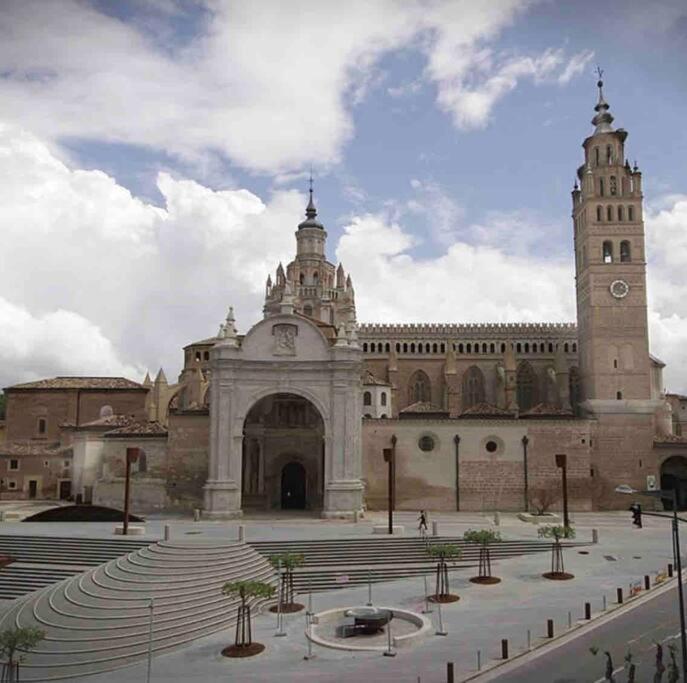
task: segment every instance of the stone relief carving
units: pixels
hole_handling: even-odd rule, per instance
[[[298,326],[291,324],[278,324],[273,326],[272,330],[275,340],[273,355],[296,355],[296,337],[298,333]]]

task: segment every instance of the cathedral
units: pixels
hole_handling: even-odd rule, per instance
[[[687,419],[687,397],[663,391],[662,364],[649,350],[641,171],[625,159],[626,130],[615,127],[599,80],[592,134],[583,141],[584,155],[572,193],[577,324],[382,324],[358,323],[353,282],[342,266],[326,260],[326,230],[319,218],[311,190],[304,221],[297,226],[295,259],[266,278],[263,320],[242,333],[231,308],[216,335],[187,345],[179,381],[170,385],[162,371],[140,384],[123,378],[60,377],[7,387],[6,439],[0,445],[0,498],[65,498],[120,507],[126,448],[140,448],[132,479],[133,508],[138,511],[201,509],[204,518],[235,518],[250,510],[302,509],[327,517],[349,518],[366,509],[385,509],[387,490],[386,448],[394,453],[397,509],[524,511],[541,507],[544,500],[559,506],[560,473],[556,457],[565,454],[570,508],[579,511],[627,506],[614,488],[623,483],[638,489],[677,488],[679,506],[687,507],[687,438],[681,435]]]

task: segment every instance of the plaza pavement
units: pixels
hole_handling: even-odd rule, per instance
[[[554,619],[556,634],[566,631],[570,612],[574,624],[582,617],[584,601],[591,601],[594,614],[603,610],[603,595],[612,609],[618,586],[627,594],[630,583],[663,569],[672,561],[670,522],[645,517],[643,530],[633,529],[628,512],[573,514],[578,541],[591,541],[593,527],[599,530],[599,544],[564,551],[566,570],[576,575],[573,581],[553,582],[540,577],[549,568],[550,552],[493,562],[493,573],[504,580],[495,586],[478,586],[467,581],[474,569],[451,572],[451,590],[462,599],[441,609],[447,637],[433,636],[388,658],[378,653],[351,653],[314,646],[315,658],[305,662],[304,613],[285,616],[287,637],[276,637],[276,616],[266,613],[254,619],[254,639],[268,646],[263,654],[249,659],[226,659],[218,653],[233,640],[233,629],[198,640],[191,646],[154,658],[151,681],[215,682],[302,681],[332,682],[393,681],[412,683],[445,682],[446,661],[454,661],[457,682],[475,674],[479,649],[484,667],[499,658],[501,638],[508,638],[512,656],[526,648],[528,628],[534,645],[543,641],[547,619]],[[372,525],[385,523],[385,513],[374,513],[357,523],[325,521],[303,516],[251,517],[244,519],[247,540],[278,540],[372,536]],[[236,538],[238,522],[197,522],[181,518],[147,520],[145,538],[158,538],[169,523],[174,536],[226,537]],[[415,578],[373,585],[374,604],[421,611],[423,604],[423,581]],[[1,523],[0,533],[104,537],[112,535],[113,524]],[[437,520],[441,536],[459,536],[469,528],[494,527],[492,513],[430,513],[430,520]],[[354,587],[313,595],[314,611],[366,604],[367,587]],[[80,680],[86,683],[126,683],[146,680],[146,662],[128,668]],[[505,539],[536,538],[537,528],[510,514],[502,514],[499,529]],[[395,522],[406,525],[406,535],[414,533],[416,513],[396,513]],[[436,605],[431,616],[436,621]]]

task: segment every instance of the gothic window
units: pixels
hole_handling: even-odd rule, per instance
[[[492,343],[490,345],[490,353],[493,354],[495,353],[495,345],[496,344]]]
[[[376,352],[376,345],[373,341],[370,346],[370,350],[372,353]]]
[[[577,351],[577,344],[575,341],[572,345],[572,350],[575,354]]]
[[[518,367],[516,376],[517,386],[517,398],[518,406],[521,411],[526,411],[535,406],[538,402],[538,396],[536,376],[532,367],[528,362],[522,362]]]
[[[602,206],[598,205],[596,208],[596,216],[597,222],[602,222],[603,218],[603,213]]]
[[[403,352],[406,353],[408,352],[408,345],[407,343],[403,343]]]
[[[445,353],[446,349],[445,347],[445,343],[442,343],[440,349],[441,353]]]
[[[387,404],[387,394],[386,392],[382,392],[381,395],[381,406],[386,406]]]
[[[618,206],[617,209],[618,221],[621,222],[624,220],[624,210],[623,206]]]
[[[630,242],[624,239],[620,244],[620,258],[621,262],[631,262],[631,249]]]
[[[501,345],[501,352],[504,353],[505,353],[506,349],[506,345],[507,344],[503,343]]]
[[[596,147],[594,148],[595,160],[595,165],[598,166],[600,162],[600,151],[598,147]]]
[[[411,376],[409,384],[409,404],[420,402],[431,402],[431,385],[428,376],[423,371],[418,370]]]
[[[565,343],[564,346],[564,352],[567,353],[569,352],[569,347],[568,343]]]
[[[401,345],[398,341],[395,346],[395,349],[397,353],[401,351]]]
[[[524,351],[525,353],[529,353],[530,349],[529,348],[529,343],[526,342],[524,345]]]
[[[553,353],[554,349],[553,347],[553,343],[549,342],[548,347],[548,349],[549,353]]]
[[[462,343],[459,343],[458,346],[458,351],[461,355],[464,351],[464,347]]]
[[[389,343],[386,343],[385,347],[385,351],[388,353],[390,352],[390,348],[391,348]]]
[[[613,196],[617,195],[617,181],[616,176],[610,176],[610,194]]]
[[[599,194],[600,196],[604,196],[604,180],[603,178],[599,178]]]
[[[484,343],[482,345],[482,351],[483,353],[487,353],[487,345],[488,344]]]
[[[630,206],[628,208],[628,220],[630,221],[634,221],[634,207]]]
[[[413,343],[411,343],[410,348],[411,353],[414,353],[415,351],[415,344]]]
[[[466,351],[467,353],[471,353],[472,351],[472,347],[470,343],[469,342],[466,346]]]
[[[484,377],[482,371],[476,366],[471,366],[465,373],[463,379],[463,411],[469,408],[485,401],[484,382]]]
[[[521,353],[522,351],[522,347],[521,343],[517,343],[516,345],[516,349],[517,353]]]
[[[433,345],[433,352],[436,353],[437,353],[438,349],[437,345],[435,342]]]
[[[604,241],[602,247],[602,257],[604,263],[612,263],[613,259],[613,247],[612,242],[608,241]]]
[[[569,393],[570,401],[573,412],[577,415],[579,411],[578,405],[581,399],[580,388],[580,380],[579,371],[577,367],[574,366],[570,368],[569,375]]]
[[[364,393],[363,402],[364,406],[368,406],[372,405],[371,394],[371,392],[367,391],[365,392]]]
[[[608,205],[610,206],[607,206],[607,219],[609,222],[613,220],[613,217],[612,206]]]

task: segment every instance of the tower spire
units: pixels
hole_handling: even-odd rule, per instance
[[[305,213],[307,219],[298,225],[299,229],[311,227],[323,229],[323,225],[317,220],[317,211],[313,197],[313,185],[312,166],[311,168],[309,178],[309,201],[307,205]]]
[[[613,132],[612,123],[614,119],[609,110],[609,106],[604,97],[603,92],[603,76],[604,72],[598,65],[596,72],[598,76],[597,86],[598,88],[598,101],[594,108],[597,113],[592,119],[592,123],[595,127],[594,134]]]

